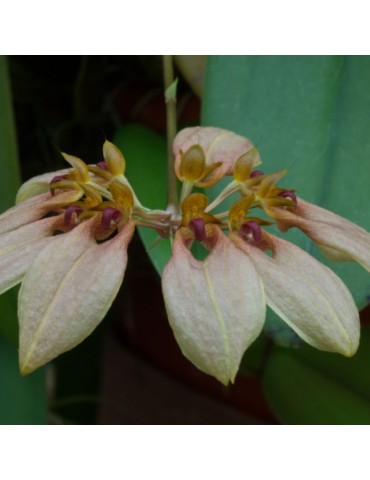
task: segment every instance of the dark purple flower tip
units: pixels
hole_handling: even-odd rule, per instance
[[[104,230],[109,230],[112,228],[112,224],[116,226],[120,221],[122,217],[122,213],[118,210],[114,208],[108,207],[103,210],[101,220],[101,225]]]
[[[280,196],[292,200],[295,205],[297,205],[297,198],[294,192],[293,191],[285,190],[278,195]]]
[[[254,170],[256,171],[252,171],[250,174],[250,178],[254,178],[255,177],[264,175],[264,172],[260,170]]]
[[[67,178],[67,176],[65,175],[59,175],[54,177],[53,177],[49,185],[50,185],[50,192],[53,197],[55,193],[55,189],[51,187],[53,184],[58,182]]]
[[[59,175],[54,177],[53,177],[51,181],[50,180],[50,185],[51,185],[67,178],[67,176],[65,175]]]
[[[199,242],[205,241],[207,237],[205,227],[205,223],[203,219],[201,218],[195,218],[191,220],[190,221],[188,225],[189,227],[193,232],[195,236],[196,240],[201,241]]]
[[[243,223],[240,228],[240,233],[243,238],[248,239],[249,239],[252,234],[253,240],[258,242],[261,240],[262,236],[260,225],[257,222],[253,221],[248,221],[244,223]]]
[[[108,171],[108,166],[106,162],[105,161],[101,161],[97,163],[96,166],[100,168]]]
[[[75,219],[82,213],[83,209],[79,206],[78,206],[71,205],[67,207],[64,217],[64,225],[67,227],[71,227],[75,226]]]

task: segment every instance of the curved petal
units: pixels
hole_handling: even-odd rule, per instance
[[[193,145],[200,144],[204,151],[206,156],[206,167],[210,166],[218,162],[223,164],[217,168],[217,179],[221,178],[225,175],[232,175],[234,164],[239,157],[254,147],[251,141],[246,138],[224,129],[213,127],[191,127],[182,130],[176,135],[173,145],[173,151],[175,158],[175,170],[178,178],[181,178],[180,166],[181,160],[180,151],[185,152]],[[255,166],[262,162],[256,157]]]
[[[10,232],[0,235],[0,269],[1,273],[0,280],[0,295],[20,282],[35,257],[47,244],[56,239],[52,235],[62,221],[62,216],[47,218],[19,228]]]
[[[83,195],[82,191],[71,190],[69,191],[61,192],[54,196],[49,193],[40,194],[14,206],[0,215],[0,234],[8,232],[38,220],[51,211],[55,211],[64,206],[78,200]]]
[[[122,282],[127,262],[127,247],[134,231],[134,223],[130,221],[115,237],[105,243],[97,244],[92,234],[95,219],[83,223],[69,233],[62,235],[49,245],[38,255],[25,276],[20,290],[18,307],[20,327],[20,365],[22,374],[27,374],[83,341],[97,326],[103,318],[111,305]]]
[[[232,234],[232,238],[239,248],[245,252],[252,260],[264,283],[268,305],[305,341],[316,348],[322,350],[340,353],[346,356],[352,356],[358,348],[360,332],[359,314],[350,292],[340,279],[332,271],[295,245],[264,232],[264,240],[272,247],[273,253],[272,258],[258,248],[243,241],[236,234]]]
[[[213,376],[226,385],[229,381],[233,382],[243,354],[248,347],[257,337],[262,329],[265,317],[265,302],[262,284],[250,260],[238,250],[218,228],[214,227],[215,245],[204,262],[196,260],[186,246],[180,229],[176,234],[173,246],[173,255],[163,271],[162,286],[169,321],[177,341],[184,355],[202,371]]]
[[[62,176],[70,173],[71,169],[71,168],[60,170],[59,171],[51,172],[34,177],[22,184],[17,193],[16,200],[16,204],[20,203],[33,197],[41,194],[49,192],[50,187],[50,183],[53,178],[57,176]]]
[[[21,246],[27,243],[35,241],[53,234],[55,230],[63,228],[63,215],[56,215],[58,216],[48,217],[22,226],[18,228],[2,234],[0,234],[0,255],[8,253],[14,250],[21,249]]]
[[[297,207],[291,211],[283,208],[271,207],[271,214],[277,222],[280,229],[285,230],[294,226],[299,228],[316,243],[327,257],[333,260],[351,260],[360,263],[366,270],[370,271],[370,234],[362,228],[332,212],[299,199]]]

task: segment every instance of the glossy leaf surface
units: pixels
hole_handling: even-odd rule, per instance
[[[267,172],[287,167],[289,171],[281,185],[296,189],[301,197],[333,211],[370,231],[370,217],[368,213],[370,173],[370,97],[367,92],[370,79],[370,57],[313,56],[285,56],[217,57],[213,56],[209,59],[203,111],[203,124],[227,128],[248,137],[258,146],[263,163],[261,167]],[[327,261],[329,265],[338,273],[349,287],[360,307],[366,305],[369,292],[369,274],[356,265],[344,263],[338,264]],[[293,234],[294,240],[302,247],[312,252],[312,243],[304,237]],[[322,258],[315,248],[313,254]]]
[[[202,123],[206,126],[217,126],[232,130],[249,138],[258,146],[262,161],[261,169],[267,173],[289,167],[289,173],[280,185],[296,189],[300,197],[329,209],[370,231],[370,217],[368,212],[370,173],[370,97],[367,92],[370,79],[370,57],[312,56],[211,56],[208,61],[203,107]],[[339,275],[351,291],[360,309],[367,304],[370,291],[370,282],[368,273],[355,263],[336,263],[325,259],[311,241],[300,232],[292,230],[283,236],[293,241],[328,265]],[[280,323],[269,316],[267,324],[274,337],[279,340],[278,329],[286,337]],[[214,188],[213,197],[223,187],[219,185]]]

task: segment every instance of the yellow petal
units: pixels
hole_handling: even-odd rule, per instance
[[[259,154],[257,148],[253,146],[253,148],[240,156],[235,162],[233,171],[234,179],[239,182],[242,182],[248,179],[252,170],[254,166],[260,163]]]
[[[370,271],[370,235],[367,231],[355,224],[334,213],[298,198],[298,206],[292,211],[280,208],[270,208],[274,218],[277,222],[280,229],[285,230],[293,226],[300,228],[308,236],[313,240],[330,259],[335,260],[352,260],[357,262],[363,266],[366,270]]]
[[[202,371],[213,376],[226,385],[229,381],[233,382],[243,354],[260,333],[265,319],[265,302],[263,288],[251,261],[241,252],[234,245],[217,227],[213,227],[215,239],[215,246],[204,262],[196,260],[185,246],[181,230],[177,231],[173,246],[173,255],[163,271],[162,286],[169,321],[177,341],[184,355]]]
[[[187,181],[194,182],[202,178],[205,170],[206,159],[202,147],[198,144],[192,146],[186,151],[185,151],[181,157],[181,163],[180,167],[181,171],[181,176],[187,180]]]
[[[98,245],[92,235],[95,219],[83,223],[69,233],[61,235],[38,255],[25,276],[20,290],[18,307],[20,328],[20,366],[22,374],[27,374],[83,341],[97,326],[103,318],[111,305],[122,282],[127,262],[127,247],[134,230],[134,225],[131,221],[113,239]]]
[[[70,173],[74,176],[75,180],[83,182],[88,182],[89,180],[89,174],[87,166],[84,161],[83,161],[77,157],[61,152],[62,157],[75,169]]]
[[[352,356],[358,348],[360,332],[359,314],[350,292],[340,279],[332,271],[295,245],[264,232],[264,239],[273,247],[273,254],[272,258],[257,248],[245,242],[234,234],[230,236],[238,247],[251,258],[264,283],[267,301],[268,305],[304,340],[312,346],[321,350],[340,353],[346,356]]]
[[[106,140],[103,145],[103,156],[107,165],[109,171],[112,175],[117,176],[124,175],[125,171],[125,160],[120,150],[112,143]]]
[[[212,127],[191,127],[180,131],[175,137],[173,145],[173,151],[175,159],[175,170],[178,178],[181,178],[181,161],[182,157],[181,152],[185,152],[194,145],[200,145],[204,151],[206,158],[206,168],[221,161],[221,165],[210,174],[211,182],[207,182],[207,186],[213,185],[221,178],[225,175],[232,175],[235,162],[240,158],[239,157],[249,151],[254,147],[250,140],[234,133],[220,128]],[[254,166],[262,162],[257,155],[255,155]]]

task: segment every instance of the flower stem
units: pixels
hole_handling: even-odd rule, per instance
[[[167,210],[173,211],[174,213],[178,211],[178,203],[177,180],[174,169],[174,161],[172,151],[172,144],[177,131],[176,104],[176,87],[177,81],[174,81],[173,60],[171,55],[164,55],[163,58],[164,83],[166,107],[167,127]]]

